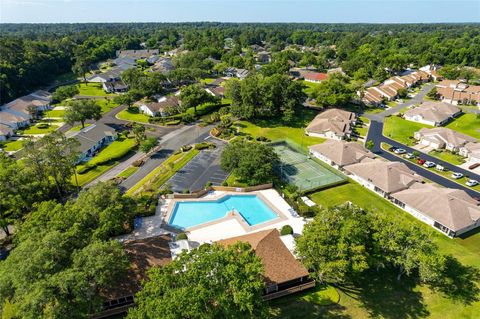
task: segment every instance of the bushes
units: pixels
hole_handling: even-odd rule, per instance
[[[192,149],[192,146],[190,145],[186,145],[182,146],[180,150],[183,152],[186,152]]]
[[[195,149],[200,150],[212,148],[215,148],[216,146],[216,145],[212,143],[202,142],[203,143],[199,143],[195,145]]]
[[[40,129],[46,129],[50,127],[51,126],[47,123],[39,123],[38,125],[37,123],[37,128]]]
[[[171,120],[173,121],[169,121],[164,124],[168,126],[173,125],[177,125],[181,123],[181,120]]]
[[[179,233],[176,237],[176,241],[181,240],[188,240],[188,237],[186,233],[182,232],[183,233]]]
[[[280,229],[282,230],[280,232],[281,236],[288,235],[293,235],[293,228],[289,225],[285,225]]]
[[[268,138],[263,136],[258,136],[256,139],[257,141],[262,142],[269,142],[272,141]]]
[[[144,163],[144,161],[140,159],[135,161],[131,164],[131,165],[135,167],[139,167],[143,165]]]

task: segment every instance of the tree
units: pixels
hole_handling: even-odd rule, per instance
[[[397,91],[397,95],[401,98],[406,98],[408,95],[408,90],[405,88],[401,88]]]
[[[70,180],[75,171],[75,166],[79,158],[79,152],[78,150],[79,144],[78,140],[66,138],[61,132],[54,132],[43,137],[36,142],[28,141],[24,144],[24,157],[25,165],[30,167],[33,171],[37,180],[42,180],[52,178],[59,197],[61,197],[68,192],[70,184]]]
[[[328,209],[323,209],[314,217],[313,221],[305,225],[302,236],[296,239],[296,251],[300,259],[306,267],[311,270],[311,275],[317,280],[324,283],[342,283],[361,273],[365,270],[369,268],[368,259],[369,259],[368,244],[371,241],[367,215],[363,210],[357,207],[348,205],[344,205]]]
[[[197,111],[197,106],[207,103],[219,103],[219,99],[216,97],[210,94],[204,89],[198,85],[190,85],[181,89],[180,98],[182,103],[182,107],[186,109],[193,107],[194,109],[194,115]]]
[[[102,113],[101,107],[97,104],[95,100],[91,99],[80,99],[78,100],[71,101],[65,112],[64,117],[65,122],[72,125],[76,122],[80,122],[83,129],[85,126],[85,121],[90,119],[91,120],[100,120]]]
[[[131,108],[134,103],[139,100],[143,97],[143,94],[139,91],[134,89],[130,89],[127,93],[117,96],[114,98],[116,103],[123,105],[127,105],[129,109],[130,108]]]
[[[156,146],[158,145],[158,139],[154,137],[149,137],[140,143],[140,150],[145,153],[147,153]]]
[[[323,107],[333,106],[338,107],[346,106],[352,100],[354,96],[354,92],[353,88],[349,84],[349,78],[339,73],[332,73],[327,80],[321,82],[314,92],[314,97],[315,95],[317,105]]]
[[[439,95],[436,87],[434,87],[426,94],[427,96],[428,97],[434,100],[438,100],[439,99]]]
[[[67,99],[72,97],[79,93],[79,89],[77,85],[69,85],[65,86],[62,86],[58,87],[52,95],[52,101],[56,102],[60,102]]]
[[[237,176],[243,181],[250,185],[255,185],[265,183],[271,181],[274,173],[274,166],[279,160],[278,156],[271,146],[255,142],[251,142],[244,140],[236,140],[226,146],[221,156],[221,165],[224,170],[231,172]]]
[[[139,144],[146,139],[146,130],[144,125],[138,123],[134,123],[132,129],[136,142]]]
[[[149,280],[144,282],[142,290],[135,296],[137,306],[129,311],[127,318],[139,318],[148,319],[162,318],[166,319],[187,318],[193,319],[218,318],[268,318],[267,308],[261,297],[264,287],[262,263],[248,244],[240,242],[225,249],[217,244],[210,245],[206,244],[189,252],[183,252],[172,262],[162,267],[152,267],[148,273]]]

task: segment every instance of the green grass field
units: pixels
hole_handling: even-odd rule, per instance
[[[128,108],[118,113],[117,116],[120,119],[130,121],[145,123],[149,123],[148,120],[150,118],[149,116],[139,112],[138,108],[137,107],[133,107],[129,109]]]
[[[305,148],[308,146],[316,144],[323,143],[326,139],[321,138],[306,136],[304,132],[304,129],[315,116],[317,112],[310,110],[303,110],[302,114],[296,117],[296,121],[293,123],[285,123],[280,119],[276,119],[259,120],[254,122],[242,121],[236,122],[235,124],[240,130],[240,132],[248,134],[254,137],[263,136],[268,138],[273,141],[286,139],[285,140],[290,141]]]
[[[81,124],[74,126],[66,132],[68,133],[77,132],[81,130],[82,129],[82,125]],[[85,128],[91,125],[90,123],[85,123]]]
[[[102,110],[102,114],[104,114],[108,112],[112,109],[120,105],[116,103],[115,103],[113,99],[109,98],[110,99],[97,99],[96,102],[101,108]]]
[[[480,120],[476,114],[463,114],[447,125],[446,127],[464,134],[469,135],[475,138],[480,139]]]
[[[445,161],[454,165],[460,165],[464,163],[465,163],[465,158],[457,154],[447,151],[441,151],[433,150],[428,153],[428,154],[435,157]]]
[[[480,301],[475,301],[468,305],[448,298],[441,293],[432,291],[428,287],[404,279],[402,283],[395,280],[395,274],[379,276],[377,272],[373,272],[354,287],[348,287],[340,290],[340,301],[338,306],[328,308],[315,306],[310,303],[297,308],[292,302],[295,311],[288,305],[284,308],[285,312],[280,314],[277,318],[430,318],[442,319],[447,318],[475,318],[480,311]],[[350,183],[319,191],[310,195],[311,200],[325,207],[331,207],[349,201],[363,208],[385,214],[394,219],[406,220],[431,230],[431,227],[422,223],[384,199],[358,184],[352,181]],[[442,253],[452,255],[465,265],[480,267],[480,231],[464,239],[460,238],[451,239],[434,231],[434,239]]]
[[[2,141],[2,143],[0,143],[0,148],[7,152],[11,152],[20,150],[23,146],[23,140],[18,140],[14,141]]]
[[[92,158],[89,162],[91,164],[96,164],[107,160],[111,158],[116,158],[124,156],[131,151],[136,147],[136,140],[132,137],[128,138],[120,137],[114,141],[99,152],[99,154]]]
[[[303,90],[305,94],[306,94],[310,97],[312,97],[313,94],[316,89],[320,84],[319,83],[315,83],[302,80],[302,84],[305,86],[304,90]]]
[[[98,83],[81,83],[77,85],[79,89],[79,94],[77,95],[92,96],[114,96],[117,94],[109,93],[105,92],[102,87],[102,84]]]
[[[47,124],[49,125],[45,128],[41,128],[38,126],[46,123],[41,123],[33,126],[31,126],[23,130],[19,130],[18,133],[21,134],[29,135],[46,134],[50,133],[54,131],[59,128],[59,125],[53,124]]]
[[[127,178],[134,174],[139,168],[140,167],[130,166],[117,175],[118,177],[122,177],[126,179]]]
[[[402,118],[395,116],[392,116],[385,118],[384,128],[383,133],[385,136],[395,140],[406,145],[411,146],[415,144],[415,141],[413,137],[415,132],[425,127],[431,128],[432,126],[406,120]]]
[[[65,110],[63,109],[56,109],[58,110],[53,109],[53,110],[46,111],[44,114],[44,117],[53,118],[63,118],[65,113]]]
[[[117,162],[113,162],[108,164],[103,165],[99,165],[94,168],[83,174],[79,174],[77,173],[78,182],[79,186],[83,186],[89,183],[112,168],[119,163]],[[71,180],[72,185],[76,185],[75,179],[74,175]]]

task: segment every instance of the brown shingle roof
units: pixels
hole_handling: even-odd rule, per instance
[[[423,103],[419,106],[415,108],[410,109],[404,113],[406,117],[411,117],[419,115],[424,119],[433,122],[442,122],[448,119],[461,111],[461,109],[453,105],[446,103],[440,102],[428,101]]]
[[[376,156],[360,144],[355,142],[350,142],[331,140],[329,140],[321,144],[314,145],[309,147],[311,150],[319,153],[333,161],[336,164],[342,166],[349,165],[361,162],[366,159],[372,159]]]
[[[350,122],[351,123],[355,121],[356,117],[354,113],[338,109],[329,109],[317,115],[306,128],[306,131],[316,133],[323,133],[331,131],[338,135],[342,135],[351,132]]]
[[[291,253],[279,237],[280,235],[277,229],[272,229],[218,241],[217,243],[227,247],[240,241],[249,243],[256,254],[263,262],[265,273],[265,280],[268,285],[282,283],[302,277],[307,276],[308,272],[305,268]]]

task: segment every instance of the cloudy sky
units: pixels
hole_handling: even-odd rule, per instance
[[[356,22],[371,22],[376,23],[385,22],[398,23],[421,22],[480,22],[480,0],[301,0],[295,1],[287,0],[126,0],[0,0],[0,22],[156,22],[210,21],[241,22],[337,22],[341,23]]]

